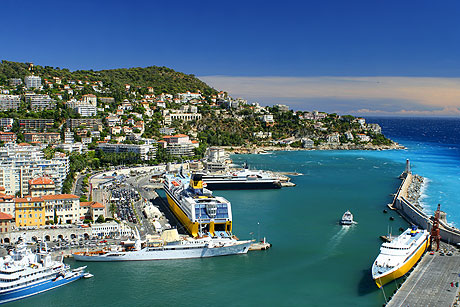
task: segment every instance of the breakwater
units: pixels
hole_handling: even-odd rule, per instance
[[[430,232],[432,225],[432,217],[426,214],[418,202],[423,181],[423,178],[417,175],[413,175],[410,171],[405,171],[401,176],[402,182],[396,194],[390,207],[395,210],[405,219],[410,223],[416,225],[421,228],[426,229]],[[445,212],[441,212],[440,223],[440,230],[441,240],[448,243],[457,245],[460,241],[460,230],[447,224],[446,216]]]

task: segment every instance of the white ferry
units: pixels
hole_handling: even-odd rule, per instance
[[[199,236],[199,233],[209,234],[210,237],[215,237],[217,233],[225,233],[231,236],[232,226],[232,214],[231,205],[229,201],[222,197],[214,196],[211,191],[203,187],[202,174],[193,174],[190,176],[183,176],[182,171],[177,175],[170,174],[166,175],[163,188],[165,192],[170,209],[193,237]]]
[[[24,298],[43,292],[59,287],[84,277],[86,274],[83,267],[73,270],[61,261],[52,260],[50,253],[48,251],[46,243],[41,243],[34,253],[24,245],[26,244],[21,244],[18,248],[5,257],[0,259],[0,304],[5,303]]]
[[[348,209],[343,215],[340,222],[341,225],[350,225],[354,224],[353,215]]]
[[[244,189],[277,189],[281,188],[281,183],[279,178],[266,171],[256,170],[249,170],[246,164],[244,170],[242,170],[220,174],[219,173],[211,174],[204,174],[202,179],[207,188],[211,190],[221,190]]]
[[[391,281],[400,277],[407,273],[418,261],[426,250],[429,245],[429,233],[425,230],[419,230],[415,225],[405,231],[398,237],[387,243],[383,243],[380,250],[380,253],[374,262],[372,268],[372,275],[374,280],[379,288]]]
[[[84,252],[74,253],[73,256],[77,261],[130,261],[153,260],[166,260],[177,259],[200,258],[230,255],[243,254],[247,253],[252,242],[250,241],[239,241],[220,232],[219,237],[212,237],[206,236],[198,238],[181,238],[178,234],[175,228],[170,230],[165,230],[162,235],[160,240],[156,242],[143,242],[137,236],[134,246],[113,247],[109,250],[104,250],[89,252]]]

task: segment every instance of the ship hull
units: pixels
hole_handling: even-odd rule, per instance
[[[28,297],[60,287],[79,279],[83,277],[84,273],[80,273],[73,277],[68,278],[64,278],[56,280],[49,280],[29,286],[11,290],[0,294],[0,304],[1,304],[21,299]]]
[[[401,277],[407,273],[420,259],[427,249],[429,245],[429,239],[427,238],[419,247],[411,258],[405,262],[398,268],[392,271],[387,274],[374,279],[374,280],[379,288],[392,281]]]
[[[198,236],[200,226],[198,222],[192,222],[184,211],[180,206],[179,202],[173,194],[168,190],[164,189],[168,203],[170,209],[180,222],[194,238]],[[222,225],[224,231],[232,232],[232,221],[228,221]],[[218,224],[211,223],[209,228],[209,232],[213,234],[214,232],[214,227]],[[218,223],[221,224],[223,223]]]
[[[221,256],[244,254],[248,252],[251,243],[249,240],[235,245],[220,247],[215,247],[211,248],[207,247],[197,248],[177,249],[171,250],[163,249],[165,250],[146,251],[144,250],[132,252],[123,252],[117,253],[117,256],[109,256],[101,255],[89,256],[82,254],[73,254],[74,259],[78,261],[106,262],[117,261],[139,261],[162,260],[187,259],[196,258],[203,258]]]
[[[246,182],[219,181],[205,180],[202,182],[206,183],[208,190],[241,190],[264,189],[280,189],[282,185],[278,182],[260,182],[254,181],[256,182],[244,181]]]

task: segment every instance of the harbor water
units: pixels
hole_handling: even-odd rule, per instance
[[[381,306],[397,287],[396,282],[385,286],[385,293],[375,287],[369,270],[378,253],[381,242],[379,236],[391,232],[395,235],[408,225],[393,212],[383,213],[400,183],[398,177],[404,169],[406,157],[412,160],[414,172],[430,179],[423,201],[429,211],[440,201],[448,213],[449,220],[460,225],[460,209],[456,209],[459,195],[452,195],[460,177],[458,173],[459,142],[449,138],[433,141],[443,133],[449,134],[449,130],[442,131],[443,121],[434,119],[429,132],[419,132],[421,126],[417,119],[372,119],[382,125],[384,133],[409,148],[405,151],[308,151],[276,152],[266,155],[236,155],[232,157],[236,164],[247,162],[251,168],[300,173],[291,179],[298,186],[279,190],[242,191],[215,191],[216,195],[224,196],[233,203],[233,232],[241,239],[260,239],[265,236],[274,247],[266,251],[251,252],[246,255],[172,261],[108,263],[87,263],[89,271],[95,276],[91,279],[78,281],[65,287],[11,304],[15,306],[195,306],[212,303],[227,306],[265,305],[276,306]],[[346,210],[351,211],[357,224],[350,227],[341,227],[338,222]],[[65,260],[73,266],[81,263]],[[459,127],[460,121],[454,120],[454,126]]]

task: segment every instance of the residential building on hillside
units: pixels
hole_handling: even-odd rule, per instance
[[[0,128],[4,131],[6,132],[11,130],[14,122],[13,118],[0,118]]]
[[[9,80],[8,78],[9,85],[14,87],[22,84],[22,80],[19,78],[10,78]]]
[[[33,226],[37,227],[45,225],[45,207],[43,199],[40,197],[32,197],[28,196],[23,198],[14,198],[15,206],[15,219],[17,227],[29,227]]]
[[[179,111],[173,110],[164,110],[163,113],[164,119],[164,123],[165,125],[169,125],[175,120],[190,121],[197,120],[201,120],[202,116],[200,113],[184,113]]]
[[[0,212],[0,233],[7,233],[11,231],[12,229],[13,216],[9,214],[2,212]]]
[[[9,146],[0,147],[0,186],[5,188],[5,194],[10,195],[20,194],[25,195],[29,194],[29,180],[41,176],[46,176],[52,179],[56,186],[56,193],[60,193],[63,183],[69,171],[69,158],[64,154],[57,152],[54,158],[49,160],[45,159],[42,151],[38,148],[34,146],[7,145]]]
[[[1,186],[2,192],[0,192],[0,212],[6,213],[11,215],[14,216],[15,212],[15,207],[14,196],[4,194],[5,189],[2,187]]]
[[[60,133],[49,132],[45,132],[43,133],[24,133],[24,137],[26,142],[31,143],[37,142],[44,143],[53,144],[51,143],[56,143],[60,142]]]
[[[77,128],[81,126],[95,130],[101,130],[102,128],[102,119],[90,118],[79,118],[77,119],[67,119],[66,123],[67,127],[68,128],[73,129]]]
[[[98,149],[100,149],[105,152],[114,153],[133,152],[139,154],[142,160],[148,160],[152,159],[156,157],[156,153],[157,147],[154,145],[140,144],[142,145],[134,144],[121,144],[123,143],[116,144],[102,143],[98,145]]]
[[[75,111],[83,117],[91,117],[96,116],[97,112],[97,107],[90,104],[84,104],[77,106],[75,109]]]
[[[12,142],[16,142],[17,138],[16,134],[12,132],[1,132],[0,130],[0,141],[5,143]]]
[[[95,107],[97,106],[97,97],[93,94],[82,95],[82,100],[85,104],[86,103],[90,104]]]
[[[194,156],[194,149],[199,146],[198,142],[190,140],[189,136],[182,134],[171,136],[167,136],[163,137],[164,142],[165,141],[164,145],[167,153],[173,156]]]
[[[54,119],[19,119],[19,127],[27,131],[41,131],[46,130],[53,127],[54,123]]]
[[[105,217],[106,216],[105,207],[104,205],[98,202],[97,202],[91,201],[93,202],[80,202],[80,220],[88,219],[91,220],[96,221],[99,216],[101,215]]]
[[[40,196],[43,200],[45,208],[45,221],[55,221],[60,224],[67,224],[76,223],[80,221],[80,201],[78,196],[71,194],[60,194],[56,195],[48,195]]]
[[[55,106],[55,101],[48,95],[27,94],[26,93],[25,98],[26,102],[29,102],[33,111],[38,111],[48,109],[53,109]]]
[[[38,197],[46,195],[54,195],[56,191],[56,187],[53,180],[47,177],[38,177],[33,179],[29,180],[29,194],[33,197]]]
[[[33,76],[27,76],[24,78],[24,82],[27,88],[37,88],[41,87],[41,78],[37,76]]]
[[[20,96],[18,95],[6,95],[0,94],[0,110],[18,110],[20,103]]]

